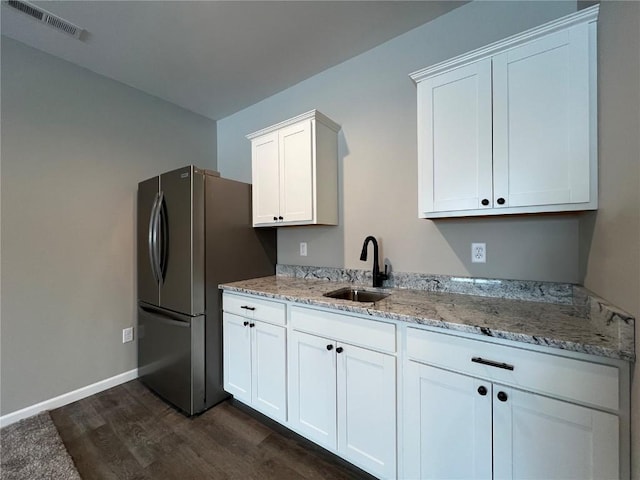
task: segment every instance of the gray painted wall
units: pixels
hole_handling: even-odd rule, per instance
[[[575,2],[472,2],[380,46],[218,122],[218,150],[219,168],[224,176],[251,182],[250,143],[244,138],[246,134],[314,108],[320,110],[342,126],[339,145],[340,223],[339,227],[292,227],[278,229],[278,262],[288,264],[321,265],[352,268],[371,268],[358,259],[365,235],[374,234],[380,241],[383,255],[397,271],[419,272],[539,280],[578,282],[578,218],[574,215],[429,221],[417,218],[416,87],[407,75],[411,72],[577,10]],[[486,265],[470,263],[471,242],[487,242],[487,260]],[[300,241],[308,242],[308,257],[299,257]]]
[[[135,199],[138,182],[166,170],[192,163],[208,168],[216,169],[216,123],[209,120],[2,36],[2,176],[1,181],[2,255],[1,414],[5,414],[136,368],[136,343],[121,344],[121,329],[135,324]]]
[[[605,2],[601,4],[599,23],[599,176],[600,186],[598,211],[581,217],[580,229],[581,263],[585,286],[636,316],[636,352],[640,343],[640,224],[640,2]],[[640,368],[636,367],[632,382],[632,449],[633,455],[632,478],[640,480]]]
[[[382,240],[383,253],[398,271],[406,271],[584,283],[588,288],[640,318],[640,34],[640,3],[604,1],[598,26],[600,206],[598,213],[490,219],[462,219],[433,222],[417,219],[416,115],[415,88],[406,74],[575,10],[573,2],[471,2],[444,16],[218,122],[218,159],[223,175],[246,181],[251,181],[250,146],[244,135],[315,107],[342,125],[340,141],[340,226],[281,228],[278,233],[280,263],[363,268],[358,256],[364,235],[373,234]],[[640,479],[640,369],[636,369],[632,384],[633,478]],[[469,263],[469,244],[473,241],[486,241],[488,263],[484,266]],[[308,241],[309,257],[298,257],[299,241]],[[636,343],[640,346],[640,329],[636,329]]]

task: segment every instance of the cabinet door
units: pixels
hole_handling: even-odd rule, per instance
[[[313,221],[314,183],[313,173],[314,167],[313,163],[312,126],[311,120],[306,120],[279,130],[280,172],[280,213],[285,223],[290,222]]]
[[[252,180],[253,184],[252,193],[253,220],[254,226],[260,224],[272,224],[276,222],[280,212],[280,185],[278,131],[252,139]]]
[[[488,479],[492,477],[491,383],[474,378],[414,362],[408,361],[405,366],[404,447],[404,477],[415,479]]]
[[[494,479],[501,479],[610,479],[619,478],[618,437],[618,418],[614,415],[530,393],[494,384],[493,408],[494,416]],[[501,401],[498,397],[501,391],[504,395]]]
[[[285,328],[258,321],[255,321],[252,329],[252,406],[269,416],[277,420],[286,421],[286,332]]]
[[[327,448],[336,450],[336,359],[335,342],[316,336],[293,331],[291,335],[289,373],[290,371],[290,422],[292,427],[311,440]]]
[[[418,85],[418,136],[420,213],[459,210],[486,209],[492,207],[492,116],[491,93],[491,62],[489,58],[425,80]]]
[[[223,317],[223,353],[224,389],[238,399],[248,404],[251,402],[251,336],[248,319],[232,314],[224,312]]]
[[[590,154],[590,93],[589,26],[584,24],[545,37],[493,57],[494,139],[494,208],[589,202],[590,178]]]
[[[396,478],[396,361],[395,357],[346,344],[338,343],[337,348],[338,434],[338,451],[352,462],[380,478]]]

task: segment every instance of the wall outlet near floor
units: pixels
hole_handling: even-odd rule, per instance
[[[472,263],[486,263],[486,243],[471,243],[471,259]]]
[[[129,327],[122,330],[122,343],[127,343],[133,341],[133,327]]]
[[[300,247],[299,245],[300,252],[300,256],[307,256],[307,243],[305,242],[300,242]]]

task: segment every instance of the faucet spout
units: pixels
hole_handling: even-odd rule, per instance
[[[381,287],[384,280],[388,278],[387,273],[387,267],[385,264],[385,272],[381,274],[379,267],[379,262],[378,258],[379,254],[379,250],[378,243],[375,237],[371,236],[367,236],[364,241],[360,258],[361,261],[366,261],[367,259],[368,246],[369,242],[373,243],[374,252],[373,253],[374,257],[373,264],[373,287]]]

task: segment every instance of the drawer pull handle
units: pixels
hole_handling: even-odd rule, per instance
[[[472,357],[471,361],[475,363],[477,363],[494,367],[508,370],[513,371],[515,366],[508,364],[494,361],[481,358],[482,357]]]
[[[240,307],[243,309],[250,310],[250,311],[254,311],[255,309],[255,307],[252,307],[244,305]]]

